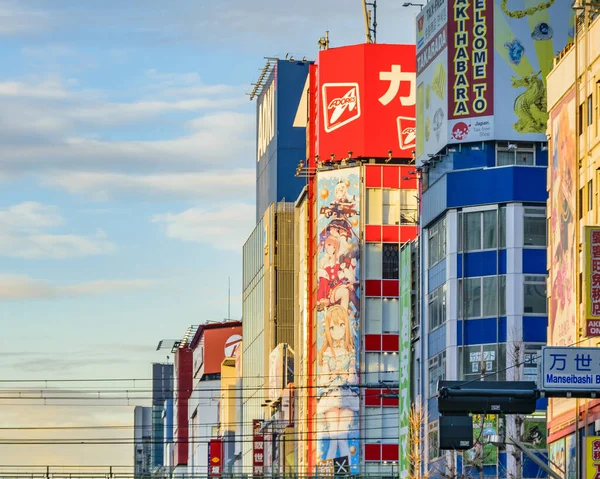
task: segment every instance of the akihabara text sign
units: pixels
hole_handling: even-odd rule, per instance
[[[322,162],[332,158],[337,161],[348,157],[350,151],[353,158],[388,158],[389,150],[394,158],[411,158],[416,142],[415,119],[416,83],[415,45],[363,44],[325,50],[319,53],[318,75],[321,113],[318,132],[318,153]]]
[[[570,391],[581,390],[585,391],[596,390],[600,387],[600,348],[556,347],[544,347],[542,351],[542,369],[541,388],[545,390],[562,391]]]
[[[586,315],[585,319],[586,323],[586,333],[588,337],[596,337],[600,336],[600,227],[585,227],[584,256],[585,254],[585,269],[584,274],[585,294],[584,298]]]

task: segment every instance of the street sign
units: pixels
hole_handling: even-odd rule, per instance
[[[600,348],[556,347],[544,347],[542,350],[541,389],[547,391],[600,391]]]

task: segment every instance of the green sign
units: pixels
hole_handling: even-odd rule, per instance
[[[410,468],[409,460],[410,436],[410,429],[409,425],[411,400],[410,389],[410,376],[411,370],[410,351],[411,343],[410,339],[411,321],[411,244],[406,244],[400,254],[400,330],[399,353],[399,398],[399,470],[401,479],[409,476]]]

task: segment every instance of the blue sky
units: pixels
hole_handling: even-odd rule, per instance
[[[167,353],[153,351],[159,339],[180,337],[189,325],[227,316],[227,277],[232,277],[232,317],[240,317],[241,246],[252,229],[254,216],[255,106],[246,96],[267,56],[317,57],[317,41],[328,29],[332,46],[359,43],[364,39],[361,1],[357,0],[225,0],[212,2],[193,0],[0,0],[0,287],[0,379],[149,378],[151,361],[163,361]],[[6,426],[132,424],[132,407],[1,407],[8,401],[0,399],[0,423]],[[0,464],[131,464],[131,447],[35,447],[34,452],[25,447],[3,447],[0,451]],[[415,9],[402,8],[400,0],[379,1],[378,41],[392,43],[413,42]],[[0,437],[13,438],[17,434],[4,431]],[[43,437],[60,437],[56,431]]]

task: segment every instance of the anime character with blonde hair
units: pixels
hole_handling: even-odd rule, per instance
[[[356,364],[356,351],[354,337],[354,333],[348,311],[340,305],[335,305],[327,309],[324,318],[323,342],[318,354],[317,360],[320,367],[320,372],[317,385],[319,390],[318,409],[319,413],[323,415],[324,432],[329,436],[329,446],[327,452],[322,459],[326,460],[344,456],[350,458],[351,454],[348,441],[348,437],[356,418],[356,414],[359,410],[358,379]]]

